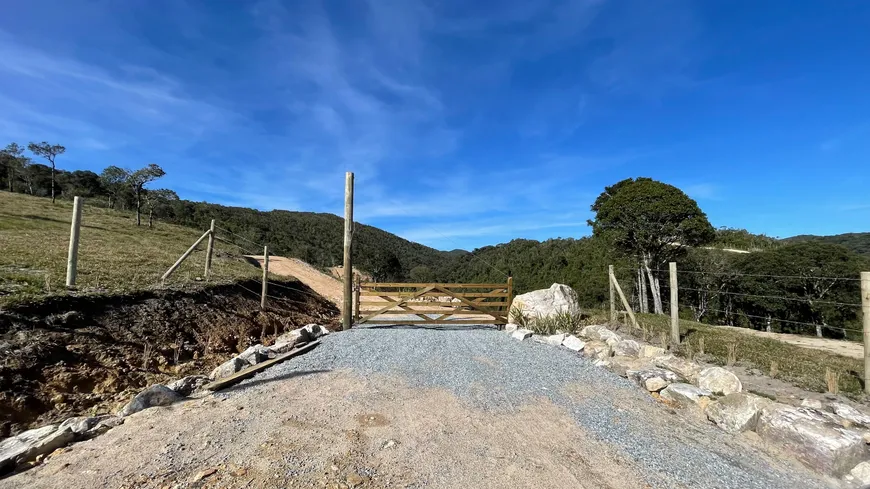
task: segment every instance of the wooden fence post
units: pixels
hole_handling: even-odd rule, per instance
[[[360,302],[361,288],[360,283],[361,281],[360,276],[354,273],[355,280],[354,289],[354,322],[358,322],[360,315]]]
[[[863,323],[864,359],[864,389],[866,393],[870,393],[870,272],[861,272],[861,296]]]
[[[165,272],[161,278],[162,281],[165,285],[165,281],[181,264],[196,248],[205,238],[211,235],[211,231],[207,230],[175,263]]]
[[[671,337],[671,341],[672,345],[680,345],[679,322],[678,297],[677,262],[669,262],[670,294]]]
[[[609,279],[616,291],[621,300],[622,304],[630,318],[634,327],[640,330],[639,325],[633,312],[614,274],[611,272],[609,275]]]
[[[268,287],[268,273],[269,259],[268,246],[264,246],[264,258],[263,267],[262,286],[260,306],[261,310],[265,310],[267,293]]]
[[[208,280],[212,263],[214,244],[215,220],[212,218],[209,230],[210,232],[208,239],[207,247],[207,251],[205,261],[205,267],[204,276],[205,280]]]
[[[82,209],[82,199],[75,195],[74,201],[68,253],[68,258],[66,280],[66,287],[75,287],[77,271],[77,258],[80,234],[80,229]]]
[[[616,315],[615,292],[612,278],[614,275],[614,269],[613,265],[609,265],[608,268],[609,297],[610,305],[610,321],[611,325],[616,323]]]
[[[353,321],[352,302],[352,279],[353,275],[352,254],[353,214],[354,173],[346,171],[345,199],[344,228],[344,246],[343,269],[344,273],[343,310],[343,320],[342,329],[346,330],[350,329]]]

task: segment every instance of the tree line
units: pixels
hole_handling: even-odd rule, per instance
[[[158,165],[153,163],[136,170],[127,169],[116,166],[108,166],[99,174],[86,170],[63,171],[56,168],[56,158],[66,152],[65,146],[45,142],[28,144],[27,148],[32,156],[25,154],[24,147],[13,142],[0,151],[0,187],[12,192],[25,193],[36,196],[50,196],[53,204],[58,195],[62,198],[80,197],[105,199],[105,205],[110,208],[130,209],[135,210],[136,224],[141,226],[141,211],[143,206],[148,210],[149,226],[153,225],[154,213],[179,197],[174,191],[166,189],[148,189],[147,185],[165,175],[165,171]],[[33,157],[41,157],[51,165],[35,163]]]

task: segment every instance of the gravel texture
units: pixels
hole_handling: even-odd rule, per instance
[[[218,396],[228,398],[245,395],[246,391],[271,379],[285,377],[295,372],[334,370],[350,370],[363,376],[381,374],[402,377],[413,387],[446,389],[471,407],[490,412],[511,412],[536,399],[547,398],[570,412],[578,425],[594,439],[608,444],[629,461],[642,467],[646,480],[652,487],[731,488],[785,489],[830,487],[832,481],[819,479],[790,462],[779,461],[758,448],[759,442],[750,438],[727,435],[701,419],[694,420],[657,403],[632,383],[563,348],[541,344],[528,340],[521,342],[492,328],[460,326],[450,327],[392,326],[361,328],[322,337],[322,345],[305,355],[272,368]]]

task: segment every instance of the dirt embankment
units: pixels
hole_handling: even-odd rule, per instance
[[[296,281],[288,281],[270,290],[270,309],[261,313],[258,298],[235,285],[214,286],[195,291],[159,290],[112,296],[59,297],[0,311],[0,438],[39,425],[60,420],[73,415],[110,412],[140,389],[153,383],[168,381],[192,374],[204,374],[232,354],[258,342],[268,343],[276,334],[309,323],[332,324],[339,312],[332,303],[319,297],[308,286]],[[258,292],[259,282],[237,284]]]

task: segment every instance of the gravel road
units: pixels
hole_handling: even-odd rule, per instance
[[[565,349],[511,339],[509,335],[484,327],[409,327],[360,328],[327,336],[317,348],[216,395],[134,415],[123,425],[94,440],[78,444],[38,468],[0,481],[0,487],[63,487],[87,489],[98,487],[317,487],[519,487],[784,489],[834,487],[834,482],[817,478],[792,459],[770,457],[755,434],[730,436],[686,412],[676,412],[656,402],[630,382]]]

